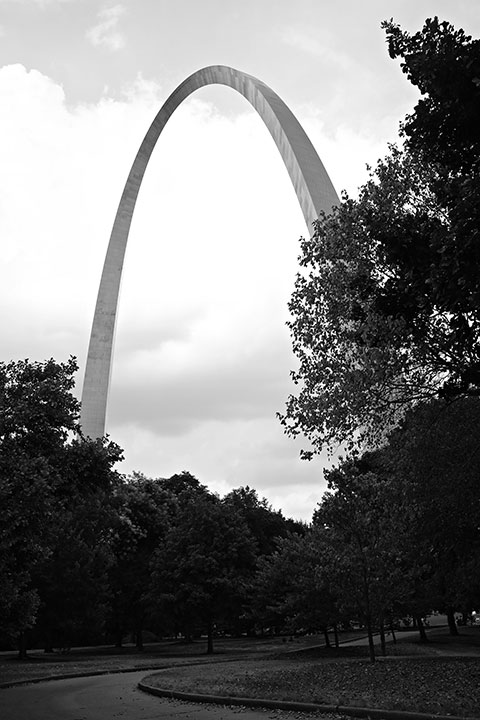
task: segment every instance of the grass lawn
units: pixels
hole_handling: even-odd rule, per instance
[[[440,714],[479,716],[480,702],[480,658],[443,658],[431,656],[427,658],[397,658],[370,664],[367,659],[302,660],[282,659],[257,661],[239,661],[226,665],[207,665],[162,671],[148,678],[147,682],[163,689],[227,696],[252,697],[295,701],[372,707]]]
[[[306,648],[301,650],[263,658],[239,660],[226,666],[209,665],[168,669],[149,677],[148,682],[164,689],[228,696],[250,697],[330,704],[352,705],[439,714],[463,715],[480,718],[480,628],[462,628],[459,638],[450,638],[445,629],[433,630],[429,633],[430,641],[427,645],[400,640],[396,646],[388,645],[389,656],[372,664],[368,660],[366,647],[346,647],[338,649]]]

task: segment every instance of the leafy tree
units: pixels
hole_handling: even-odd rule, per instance
[[[42,560],[33,572],[32,580],[41,600],[36,626],[37,633],[42,634],[47,650],[53,650],[53,646],[69,646],[76,640],[95,640],[102,632],[109,593],[108,572],[113,562],[112,539],[115,526],[117,509],[114,500],[114,492],[119,483],[119,476],[113,469],[113,465],[121,459],[122,453],[118,446],[108,440],[86,441],[80,438],[65,446],[59,482],[54,489],[55,495],[55,529],[50,546],[50,555]]]
[[[338,611],[343,614],[349,609],[366,625],[369,641],[370,660],[375,661],[373,629],[378,624],[382,632],[385,618],[390,615],[395,604],[408,597],[411,591],[410,578],[405,564],[401,562],[405,539],[404,534],[403,513],[399,511],[399,495],[392,483],[359,462],[347,461],[326,473],[330,489],[325,493],[313,518],[313,531],[316,535],[321,561],[321,574],[332,595],[338,598]]]
[[[478,490],[480,474],[480,456],[478,450],[478,428],[480,421],[480,398],[470,397],[451,403],[436,401],[408,413],[401,425],[391,436],[389,445],[383,453],[384,466],[404,495],[404,505],[409,508],[410,519],[408,533],[413,550],[410,555],[410,565],[417,578],[414,599],[428,603],[430,607],[447,613],[451,633],[456,634],[455,611],[469,612],[480,602],[480,531],[478,525],[480,502]]]
[[[146,620],[150,619],[157,628],[158,624],[150,615],[150,565],[154,553],[163,539],[179,509],[178,494],[182,494],[182,481],[190,487],[187,482],[191,477],[184,474],[181,481],[172,489],[172,478],[165,480],[148,478],[140,473],[134,473],[121,484],[116,494],[118,504],[117,519],[113,542],[113,551],[115,560],[109,572],[110,592],[109,628],[115,633],[117,647],[121,645],[124,634],[128,631],[134,633],[138,650],[143,648],[142,632]]]
[[[378,442],[411,406],[434,398],[480,394],[480,254],[478,236],[480,197],[480,125],[477,120],[480,101],[479,43],[435,19],[427,21],[422,31],[411,37],[392,23],[385,24],[391,56],[404,58],[403,69],[424,96],[402,126],[405,148],[390,147],[390,154],[377,165],[355,201],[344,194],[342,203],[331,215],[319,217],[313,237],[302,241],[300,263],[302,267],[290,305],[293,348],[299,359],[299,369],[292,374],[299,393],[290,397],[282,421],[290,434],[304,433],[310,440],[315,451],[332,442]]]
[[[77,369],[76,361],[72,358],[65,363],[57,363],[53,359],[43,363],[25,361],[0,363],[0,505],[2,509],[2,532],[0,536],[0,627],[8,633],[24,635],[25,630],[33,626],[39,603],[38,592],[32,584],[32,577],[36,567],[50,555],[55,531],[56,504],[55,489],[61,482],[61,465],[68,433],[77,430],[79,404],[71,393],[74,384],[73,375]],[[25,655],[25,645],[21,644],[21,654]]]
[[[478,273],[480,262],[478,231],[480,220],[479,186],[480,174],[480,129],[478,121],[480,110],[480,40],[475,40],[445,21],[441,22],[436,17],[426,21],[422,31],[409,35],[392,22],[384,23],[391,58],[402,58],[402,70],[423,95],[412,114],[408,115],[401,129],[407,151],[435,170],[431,185],[444,219],[436,233],[430,233],[429,251],[435,261],[435,250],[440,252],[435,270],[430,276],[429,292],[435,306],[450,313],[450,331],[453,360],[444,392],[453,395],[478,391],[480,384],[480,364],[478,354],[480,287]],[[461,363],[462,349],[466,356]]]
[[[260,499],[256,490],[247,486],[234,489],[224,497],[224,502],[232,506],[233,510],[241,515],[246,522],[257,544],[259,556],[270,555],[276,548],[276,538],[285,537],[292,532],[305,532],[303,524],[290,519],[286,519],[280,511],[275,511],[265,498]]]
[[[381,25],[385,28],[390,57],[402,59],[401,67],[410,82],[420,90],[422,96],[412,114],[408,115],[402,128],[409,148],[421,153],[426,161],[449,171],[445,176],[452,178],[457,174],[468,176],[474,167],[478,169],[480,144],[480,133],[477,120],[480,109],[480,41],[467,36],[463,30],[457,30],[449,23],[435,18],[426,20],[422,30],[412,35],[404,31],[392,20]],[[452,189],[447,186],[443,191],[448,192]]]
[[[328,627],[339,620],[336,601],[321,575],[322,561],[322,554],[312,533],[308,531],[305,535],[291,534],[286,537],[278,538],[276,551],[270,555],[259,558],[255,586],[254,607],[263,627],[272,626],[277,629],[282,628],[294,633],[302,628],[311,631],[323,630],[325,636],[326,644],[330,645]]]
[[[195,499],[182,505],[173,525],[168,530],[152,561],[153,581],[152,594],[163,607],[168,606],[173,609],[187,636],[191,635],[196,624],[206,627],[208,639],[207,653],[213,653],[213,634],[215,624],[223,620],[230,620],[241,612],[255,561],[256,550],[254,541],[244,520],[231,512],[231,507],[210,494]]]
[[[79,404],[72,392],[77,365],[74,357],[65,363],[20,361],[0,364],[0,501],[4,525],[0,537],[0,628],[9,635],[20,634],[20,655],[26,655],[25,631],[37,624],[49,646],[60,635],[71,636],[75,629],[97,619],[102,600],[112,530],[111,495],[118,476],[111,468],[123,456],[119,447],[108,441],[86,441],[81,436],[78,422]]]

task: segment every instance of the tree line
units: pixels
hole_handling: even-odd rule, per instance
[[[41,643],[47,651],[76,643],[110,640],[120,646],[125,635],[134,636],[138,648],[142,648],[145,628],[159,636],[180,634],[189,640],[200,632],[208,633],[208,650],[213,651],[213,634],[221,629],[238,635],[252,628],[248,609],[257,559],[274,551],[276,538],[303,532],[303,524],[286,518],[248,487],[233,490],[221,499],[187,471],[168,478],[149,479],[138,472],[125,478],[113,468],[123,455],[119,446],[107,439],[93,441],[82,437],[79,422],[79,404],[72,393],[76,363],[73,357],[66,363],[20,361],[0,364],[0,506],[3,512],[0,539],[0,631],[5,642],[15,640],[24,656],[27,642]]]
[[[424,640],[422,618],[434,610],[448,614],[451,632],[456,632],[455,613],[467,614],[480,606],[479,452],[476,436],[480,413],[480,400],[472,397],[448,406],[436,401],[412,410],[382,448],[346,459],[327,472],[328,490],[319,501],[309,525],[286,518],[249,487],[236,488],[221,498],[185,471],[168,478],[151,479],[137,472],[126,478],[113,468],[123,454],[118,446],[107,439],[93,441],[82,438],[78,424],[78,403],[72,394],[75,360],[64,363],[19,361],[0,365],[0,502],[2,509],[2,532],[0,536],[0,628],[4,643],[16,642],[23,657],[28,643],[49,651],[77,644],[109,642],[118,646],[129,636],[141,650],[146,629],[156,637],[181,637],[188,641],[201,634],[207,637],[207,652],[213,652],[215,635],[323,632],[328,645],[331,633],[360,622],[369,633],[371,656],[374,660],[373,631],[393,631],[402,619],[414,618]]]

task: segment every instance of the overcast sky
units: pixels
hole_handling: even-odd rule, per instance
[[[3,260],[0,286],[0,359],[64,360],[74,354],[80,365],[76,394],[80,395],[88,340],[102,265],[118,201],[136,151],[154,115],[172,90],[195,70],[210,64],[226,64],[260,78],[284,99],[307,131],[336,187],[354,193],[367,176],[365,167],[385,154],[388,142],[396,139],[399,122],[413,106],[418,96],[387,53],[381,21],[392,17],[410,32],[420,29],[425,19],[436,14],[475,36],[480,36],[480,14],[477,0],[124,0],[115,3],[92,0],[0,0],[0,238]],[[295,366],[285,321],[296,271],[300,237],[307,231],[286,171],[270,135],[246,100],[227,87],[209,87],[196,92],[174,113],[158,143],[144,179],[132,226],[122,285],[107,425],[108,434],[126,451],[120,472],[140,471],[155,478],[186,469],[219,493],[248,484],[287,515],[309,520],[323,490],[323,457],[308,463],[297,458],[302,445],[284,436],[276,415],[292,389],[288,372]]]

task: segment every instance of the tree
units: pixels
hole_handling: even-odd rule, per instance
[[[71,393],[74,383],[73,376],[77,368],[74,357],[65,363],[57,363],[52,359],[43,363],[25,361],[0,363],[0,505],[2,509],[2,532],[0,538],[0,627],[10,635],[19,634],[23,639],[25,631],[35,623],[39,602],[38,590],[32,584],[32,576],[37,566],[52,553],[51,545],[55,530],[56,504],[55,489],[60,483],[60,469],[68,433],[77,430],[79,404]],[[20,648],[21,654],[26,654],[23,641]]]
[[[371,662],[375,660],[373,628],[379,626],[383,638],[384,621],[392,612],[395,605],[409,597],[411,591],[410,574],[402,558],[406,539],[403,513],[398,490],[388,479],[373,471],[366,460],[345,461],[338,467],[326,472],[329,489],[324,495],[314,515],[313,522],[313,531],[321,559],[321,574],[323,581],[337,601],[337,610],[343,615],[348,609],[367,626]]]
[[[266,498],[259,499],[257,491],[247,486],[234,489],[224,497],[224,502],[232,506],[233,511],[240,514],[247,524],[257,544],[259,556],[271,554],[276,548],[276,538],[287,536],[291,532],[304,532],[305,528],[301,523],[284,517],[281,511],[275,511],[268,502]]]
[[[422,96],[412,114],[408,115],[401,129],[407,150],[425,164],[436,169],[431,187],[446,218],[441,236],[434,244],[441,247],[441,256],[436,273],[432,278],[431,292],[439,307],[445,307],[451,314],[452,349],[466,350],[466,360],[462,363],[457,359],[444,390],[453,395],[477,391],[480,384],[480,364],[478,360],[478,310],[480,303],[478,226],[480,222],[479,182],[480,178],[480,130],[478,120],[480,109],[480,40],[475,40],[445,21],[441,22],[436,17],[426,21],[423,29],[412,36],[402,30],[391,21],[383,24],[386,30],[390,57],[402,59],[401,69],[420,91]]]
[[[313,532],[308,532],[302,536],[294,533],[277,539],[277,548],[273,554],[259,558],[255,586],[254,607],[263,627],[270,626],[293,633],[301,629],[312,631],[322,630],[325,636],[326,645],[330,646],[328,628],[339,620],[336,600],[322,577],[322,554]]]
[[[328,216],[319,217],[313,237],[302,241],[299,273],[290,305],[293,346],[300,368],[292,374],[299,392],[289,398],[282,422],[290,434],[304,433],[310,440],[315,451],[332,442],[379,442],[411,406],[434,398],[480,394],[480,252],[478,238],[480,198],[480,126],[477,121],[480,99],[479,44],[434,19],[412,38],[391,23],[385,24],[391,55],[404,57],[404,70],[425,96],[402,126],[406,145],[401,149],[391,145],[389,155],[377,165],[355,201],[344,194],[342,204]]]
[[[480,420],[480,398],[470,397],[451,403],[438,400],[410,411],[396,431],[391,435],[389,445],[382,454],[384,467],[404,495],[403,506],[409,508],[410,519],[408,533],[413,550],[408,563],[417,579],[413,601],[426,601],[430,607],[447,613],[451,634],[457,633],[454,616],[456,611],[471,612],[480,600],[480,531],[478,525],[480,506],[479,492],[480,462],[478,431]]]
[[[435,18],[426,20],[423,29],[412,36],[392,21],[382,23],[386,33],[390,58],[402,58],[401,68],[411,83],[419,89],[422,95],[413,113],[408,115],[402,127],[408,146],[421,154],[426,162],[436,164],[447,172],[446,177],[463,176],[465,180],[475,180],[471,176],[472,168],[479,168],[480,132],[477,121],[480,108],[480,40],[473,40],[461,30],[457,30],[449,23]],[[447,186],[444,190],[448,192],[451,188]]]
[[[143,639],[142,634],[145,622],[150,614],[150,566],[154,553],[162,541],[179,509],[178,494],[183,494],[193,481],[192,476],[172,476],[179,481],[172,490],[172,478],[167,480],[147,478],[140,473],[134,473],[117,488],[116,499],[118,504],[115,530],[113,540],[114,561],[109,573],[110,594],[109,603],[109,628],[115,635],[116,646],[121,646],[124,634],[130,630],[134,635],[137,648],[143,650]],[[160,623],[154,621],[155,629]]]
[[[196,624],[206,628],[208,640],[207,653],[213,653],[213,635],[215,623],[223,620],[231,621],[242,609],[254,567],[256,552],[255,543],[244,520],[231,512],[231,507],[212,494],[197,497],[181,506],[174,523],[167,532],[152,561],[153,584],[151,593],[163,606],[168,605],[174,610],[186,636],[190,636]]]
[[[0,501],[3,525],[0,541],[0,628],[8,635],[20,635],[20,656],[26,655],[25,632],[39,621],[48,646],[57,633],[69,634],[88,619],[92,621],[104,597],[101,591],[108,562],[111,533],[111,495],[118,478],[112,467],[122,456],[122,450],[109,440],[86,441],[81,436],[78,422],[79,404],[72,392],[77,365],[74,357],[65,363],[58,363],[52,359],[43,363],[23,361],[0,364]]]
[[[36,588],[41,601],[36,624],[36,632],[43,638],[46,650],[52,651],[54,646],[68,647],[76,641],[91,642],[99,637],[103,629],[109,595],[108,573],[113,561],[113,541],[117,511],[114,494],[121,480],[112,467],[122,458],[122,450],[112,441],[75,439],[65,446],[59,481],[54,489],[55,497],[54,530],[50,544],[50,554],[37,565],[32,574],[32,583]]]

